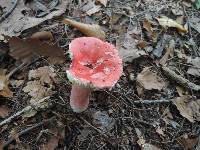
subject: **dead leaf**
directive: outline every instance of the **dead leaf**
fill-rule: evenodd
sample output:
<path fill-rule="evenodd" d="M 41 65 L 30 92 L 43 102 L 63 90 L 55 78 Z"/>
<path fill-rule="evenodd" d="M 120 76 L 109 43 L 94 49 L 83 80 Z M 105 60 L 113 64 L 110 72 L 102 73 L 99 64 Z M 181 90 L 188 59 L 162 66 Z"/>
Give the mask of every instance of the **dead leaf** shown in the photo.
<path fill-rule="evenodd" d="M 57 76 L 55 72 L 54 74 L 54 69 L 52 67 L 48 66 L 44 66 L 37 69 L 33 70 L 30 70 L 28 76 L 29 80 L 33 79 L 31 78 L 37 79 L 35 78 L 39 78 L 41 82 L 46 83 L 50 85 L 54 84 L 52 83 L 56 81 L 55 77 Z"/>
<path fill-rule="evenodd" d="M 52 135 L 46 144 L 44 144 L 40 146 L 41 148 L 41 150 L 55 150 L 59 143 L 59 140 L 63 140 L 64 138 L 65 131 L 64 129 L 64 125 L 60 123 L 57 125 L 57 128 L 50 129 L 49 131 Z"/>
<path fill-rule="evenodd" d="M 163 118 L 162 118 L 164 122 L 168 125 L 170 124 L 170 120 L 174 119 L 173 118 L 173 117 L 169 109 L 170 108 L 166 108 L 164 112 L 163 113 Z"/>
<path fill-rule="evenodd" d="M 14 87 L 18 87 L 22 85 L 24 82 L 24 80 L 10 80 L 10 84 Z"/>
<path fill-rule="evenodd" d="M 171 113 L 169 109 L 168 108 L 164 111 L 163 116 L 163 118 L 162 118 L 166 125 L 170 125 L 174 128 L 176 129 L 180 127 L 180 125 L 176 122 L 175 122 Z"/>
<path fill-rule="evenodd" d="M 45 144 L 42 145 L 41 150 L 56 150 L 54 149 L 58 146 L 59 138 L 55 137 L 56 136 L 51 136 L 50 140 Z"/>
<path fill-rule="evenodd" d="M 150 39 L 154 42 L 158 41 L 157 40 L 157 37 L 156 32 L 153 31 L 151 24 L 149 20 L 145 19 L 143 22 L 143 27 L 147 32 L 147 34 L 149 38 Z"/>
<path fill-rule="evenodd" d="M 138 137 L 137 143 L 141 146 L 145 144 L 145 140 L 143 136 L 141 130 L 140 132 L 139 128 L 135 128 L 135 131 Z"/>
<path fill-rule="evenodd" d="M 18 0 L 17 6 L 16 7 L 13 11 L 11 15 L 2 22 L 1 21 L 0 28 L 0 40 L 4 40 L 4 39 L 3 35 L 12 36 L 17 36 L 21 34 L 21 32 L 25 30 L 35 26 L 43 22 L 44 21 L 51 19 L 54 17 L 59 16 L 64 13 L 66 9 L 69 2 L 68 0 L 63 0 L 52 10 L 45 16 L 36 18 L 35 16 L 25 15 L 21 12 L 28 12 L 29 10 L 30 9 L 26 7 L 23 0 Z M 12 1 L 2 0 L 1 0 L 1 4 L 2 8 L 6 8 L 9 9 L 11 5 Z M 5 11 L 7 11 L 6 9 Z"/>
<path fill-rule="evenodd" d="M 105 6 L 106 7 L 108 0 L 96 0 L 96 2 L 98 2 Z"/>
<path fill-rule="evenodd" d="M 30 105 L 25 107 L 23 110 L 24 110 L 22 116 L 23 118 L 27 118 L 32 117 L 37 113 L 37 111 L 45 110 L 51 106 L 50 96 L 46 96 L 48 97 L 44 97 L 40 99 L 33 99 L 33 97 L 30 101 Z"/>
<path fill-rule="evenodd" d="M 148 43 L 142 40 L 141 40 L 137 43 L 137 47 L 141 48 L 139 49 L 145 49 L 143 48 L 147 47 L 147 45 Z"/>
<path fill-rule="evenodd" d="M 145 150 L 162 150 L 156 146 L 153 145 L 148 143 L 146 143 L 140 147 L 142 148 L 140 149 Z"/>
<path fill-rule="evenodd" d="M 187 95 L 188 94 L 186 90 L 182 87 L 180 86 L 176 86 L 176 88 L 177 92 L 180 97 L 184 95 Z"/>
<path fill-rule="evenodd" d="M 8 86 L 9 82 L 9 80 L 5 73 L 5 70 L 4 69 L 0 69 L 0 95 L 4 97 L 12 97 L 13 95 L 13 94 L 10 90 Z"/>
<path fill-rule="evenodd" d="M 138 138 L 137 142 L 139 146 L 140 146 L 142 150 L 161 150 L 161 149 L 155 146 L 148 143 L 147 144 L 141 132 L 138 128 L 135 128 L 135 131 L 138 137 Z"/>
<path fill-rule="evenodd" d="M 79 22 L 69 19 L 65 19 L 64 18 L 63 23 L 67 24 L 76 28 L 81 32 L 87 36 L 89 36 L 96 37 L 101 39 L 105 39 L 105 33 L 101 28 L 99 25 L 94 24 L 90 25 L 92 24 L 86 24 Z"/>
<path fill-rule="evenodd" d="M 136 79 L 138 84 L 145 89 L 150 90 L 155 89 L 160 90 L 167 86 L 167 83 L 155 73 L 150 70 L 150 67 L 147 67 L 143 69 L 141 73 L 138 74 Z"/>
<path fill-rule="evenodd" d="M 22 117 L 25 118 L 33 117 L 40 109 L 44 109 L 49 107 L 50 104 L 49 99 L 48 97 L 53 94 L 52 87 L 51 85 L 49 88 L 44 86 L 44 84 L 37 80 L 34 81 L 30 81 L 26 83 L 28 84 L 22 89 L 25 93 L 28 93 L 31 97 L 30 101 L 29 102 L 31 106 L 37 106 L 37 108 L 32 108 L 28 110 L 23 113 Z M 47 100 L 45 99 L 46 97 L 47 99 Z"/>
<path fill-rule="evenodd" d="M 30 0 L 24 0 L 25 5 L 32 10 L 35 14 L 34 16 L 39 17 L 43 17 L 50 13 L 52 11 L 56 9 L 56 6 L 60 5 L 59 4 L 59 0 L 46 1 Z"/>
<path fill-rule="evenodd" d="M 0 140 L 0 150 L 3 150 L 3 146 L 5 143 L 5 141 L 1 139 Z"/>
<path fill-rule="evenodd" d="M 158 58 L 160 58 L 162 55 L 164 49 L 169 41 L 170 40 L 173 38 L 169 35 L 165 34 L 158 40 L 156 47 L 153 49 L 153 55 L 157 57 Z"/>
<path fill-rule="evenodd" d="M 85 128 L 81 130 L 79 135 L 77 136 L 78 140 L 82 142 L 86 140 L 89 134 L 93 132 L 92 131 L 91 129 L 85 127 Z"/>
<path fill-rule="evenodd" d="M 200 32 L 200 18 L 198 17 L 193 16 L 192 18 L 187 18 L 189 19 L 189 23 L 191 27 L 197 31 L 199 34 Z"/>
<path fill-rule="evenodd" d="M 23 113 L 22 116 L 24 118 L 29 118 L 35 116 L 37 113 L 37 109 L 36 111 L 34 107 L 33 109 L 28 110 Z"/>
<path fill-rule="evenodd" d="M 40 99 L 44 97 L 49 96 L 50 88 L 44 87 L 43 83 L 41 81 L 35 80 L 34 81 L 30 81 L 26 83 L 28 84 L 22 89 L 24 92 L 29 94 L 32 98 L 32 99 L 36 100 L 34 99 Z"/>
<path fill-rule="evenodd" d="M 103 133 L 109 132 L 112 128 L 113 130 L 113 128 L 115 124 L 115 120 L 113 118 L 109 117 L 109 115 L 105 112 L 98 111 L 93 114 L 93 120 L 94 118 L 93 123 L 96 127 L 97 126 Z"/>
<path fill-rule="evenodd" d="M 45 67 L 41 67 L 35 70 L 30 70 L 29 73 L 29 80 L 34 79 L 33 81 L 28 81 L 26 85 L 22 90 L 27 93 L 31 96 L 30 104 L 35 105 L 39 101 L 45 97 L 51 96 L 54 93 L 53 88 L 54 88 L 53 84 L 55 81 L 56 74 L 55 74 L 53 69 L 52 69 L 48 66 L 43 66 Z M 33 115 L 35 112 L 30 111 L 29 114 Z M 47 85 L 47 86 L 45 85 L 46 83 Z"/>
<path fill-rule="evenodd" d="M 160 127 L 159 126 L 156 130 L 157 133 L 163 136 L 165 136 L 164 132 L 163 131 L 164 129 Z"/>
<path fill-rule="evenodd" d="M 162 17 L 156 18 L 158 20 L 159 24 L 165 28 L 166 27 L 172 27 L 177 28 L 179 32 L 187 33 L 188 32 L 187 29 L 186 29 L 180 24 L 176 22 L 176 21 L 169 18 L 165 16 L 160 16 Z"/>
<path fill-rule="evenodd" d="M 190 1 L 191 0 L 187 1 L 182 1 L 182 4 L 185 6 L 190 8 L 191 6 L 192 8 L 192 5 Z"/>
<path fill-rule="evenodd" d="M 137 94 L 141 97 L 145 96 L 144 95 L 144 88 L 140 87 L 141 86 L 136 86 Z"/>
<path fill-rule="evenodd" d="M 187 71 L 187 73 L 195 76 L 200 77 L 200 57 L 193 58 L 189 57 L 188 56 L 187 63 L 188 63 L 194 66 L 189 67 Z"/>
<path fill-rule="evenodd" d="M 189 137 L 188 134 L 184 134 L 177 138 L 177 139 L 181 144 L 185 150 L 191 150 L 192 149 L 197 145 L 198 141 L 198 136 L 193 137 Z"/>
<path fill-rule="evenodd" d="M 125 35 L 119 36 L 119 37 L 116 41 L 116 46 L 119 51 L 119 54 L 123 61 L 124 62 L 131 62 L 135 59 L 143 55 L 147 55 L 145 51 L 141 50 L 138 49 L 136 45 L 137 41 L 131 37 L 127 32 Z"/>
<path fill-rule="evenodd" d="M 185 16 L 181 16 L 176 18 L 176 22 L 180 24 L 184 24 Z"/>
<path fill-rule="evenodd" d="M 46 101 L 50 98 L 47 98 L 53 94 L 54 94 L 53 88 L 55 87 L 52 85 L 55 80 L 55 73 L 47 66 L 43 66 L 45 67 L 41 67 L 35 70 L 30 70 L 29 73 L 29 79 L 36 79 L 33 81 L 28 81 L 26 85 L 22 90 L 26 93 L 31 96 L 31 100 L 29 102 L 31 105 L 36 106 L 37 104 L 38 109 L 44 109 L 49 107 L 50 103 L 49 101 Z M 24 118 L 30 117 L 34 116 L 37 112 L 37 109 L 30 109 L 30 110 L 25 112 L 23 115 Z M 44 85 L 47 84 L 48 86 Z M 47 100 L 45 99 L 46 97 L 47 99 Z"/>
<path fill-rule="evenodd" d="M 162 65 L 164 65 L 167 61 L 169 57 L 169 56 L 173 57 L 173 51 L 175 47 L 175 41 L 173 40 L 171 40 L 169 44 L 169 47 L 166 48 L 166 52 L 162 58 L 160 59 L 159 63 Z"/>
<path fill-rule="evenodd" d="M 4 106 L 0 106 L 0 117 L 3 118 L 7 117 L 11 111 L 7 106 L 3 105 Z"/>
<path fill-rule="evenodd" d="M 183 95 L 185 96 L 177 97 L 173 102 L 176 106 L 182 116 L 189 120 L 191 122 L 200 121 L 200 99 L 192 99 L 192 97 L 188 95 Z"/>
<path fill-rule="evenodd" d="M 30 60 L 33 56 L 40 55 L 47 57 L 49 57 L 50 62 L 53 63 L 61 63 L 65 61 L 64 51 L 57 46 L 55 45 L 50 45 L 37 39 L 30 39 L 32 38 L 25 39 L 21 39 L 17 37 L 13 37 L 9 39 L 10 52 L 9 54 L 13 57 L 18 60 L 23 60 L 21 61 L 26 62 Z"/>
<path fill-rule="evenodd" d="M 171 10 L 173 14 L 177 16 L 181 16 L 184 15 L 184 12 L 181 5 L 177 4 L 176 4 L 172 5 L 172 6 Z"/>
<path fill-rule="evenodd" d="M 30 38 L 34 39 L 38 39 L 42 41 L 43 40 L 53 40 L 53 36 L 51 32 L 47 31 L 40 31 L 42 32 L 37 32 L 33 34 L 32 34 Z"/>
<path fill-rule="evenodd" d="M 100 5 L 96 5 L 95 2 L 96 1 L 90 0 L 89 0 L 87 4 L 82 7 L 82 11 L 86 12 L 87 15 L 91 16 L 91 15 L 96 13 L 100 11 L 101 10 L 101 6 Z"/>

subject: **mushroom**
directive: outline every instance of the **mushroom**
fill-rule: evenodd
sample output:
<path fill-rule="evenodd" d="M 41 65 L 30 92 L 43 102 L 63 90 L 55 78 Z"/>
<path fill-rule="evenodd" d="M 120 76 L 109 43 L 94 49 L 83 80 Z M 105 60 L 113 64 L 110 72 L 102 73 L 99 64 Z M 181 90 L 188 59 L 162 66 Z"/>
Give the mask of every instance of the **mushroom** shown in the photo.
<path fill-rule="evenodd" d="M 115 47 L 111 44 L 94 37 L 81 37 L 75 39 L 70 43 L 69 47 L 69 51 L 72 62 L 70 68 L 66 71 L 68 79 L 72 82 L 72 87 L 70 99 L 70 105 L 74 112 L 78 113 L 86 110 L 89 104 L 89 98 L 90 94 L 93 90 L 97 89 L 112 88 L 119 79 L 122 74 L 123 69 L 122 66 L 122 59 L 118 56 L 118 52 Z"/>

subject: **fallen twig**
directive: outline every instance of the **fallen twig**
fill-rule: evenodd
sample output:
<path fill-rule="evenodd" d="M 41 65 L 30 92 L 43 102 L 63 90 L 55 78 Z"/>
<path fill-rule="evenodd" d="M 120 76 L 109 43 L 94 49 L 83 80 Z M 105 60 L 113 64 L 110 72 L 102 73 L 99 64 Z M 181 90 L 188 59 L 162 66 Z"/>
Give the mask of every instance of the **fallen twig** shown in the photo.
<path fill-rule="evenodd" d="M 25 62 L 19 65 L 19 66 L 14 69 L 8 74 L 6 76 L 8 79 L 15 73 L 27 64 Z"/>
<path fill-rule="evenodd" d="M 44 109 L 45 108 L 44 105 L 41 104 L 43 103 L 51 97 L 48 96 L 40 100 L 36 103 L 34 105 L 25 107 L 25 108 L 20 111 L 19 111 L 8 118 L 4 120 L 1 122 L 0 123 L 0 127 L 12 121 L 12 120 L 26 112 L 33 110 L 31 109 L 38 110 L 43 108 Z"/>
<path fill-rule="evenodd" d="M 17 5 L 18 1 L 19 0 L 16 0 L 12 3 L 14 3 L 12 7 L 4 14 L 0 17 L 0 23 L 4 20 L 10 15 Z"/>
<path fill-rule="evenodd" d="M 17 137 L 19 137 L 34 129 L 42 125 L 55 119 L 56 117 L 55 116 L 48 119 L 44 120 L 43 121 L 32 126 L 27 128 L 24 130 L 23 130 L 17 134 Z M 3 148 L 5 148 L 16 139 L 14 138 L 12 138 L 8 140 L 3 146 Z"/>
<path fill-rule="evenodd" d="M 187 88 L 197 91 L 198 91 L 200 90 L 200 86 L 193 83 L 188 80 L 177 74 L 173 71 L 168 68 L 169 67 L 163 66 L 162 67 L 163 71 L 170 77 L 178 83 L 182 85 Z"/>
<path fill-rule="evenodd" d="M 133 103 L 138 104 L 149 104 L 162 103 L 168 103 L 172 101 L 173 100 L 167 99 L 169 100 L 165 99 L 161 99 L 163 100 L 141 100 L 133 101 Z"/>
<path fill-rule="evenodd" d="M 20 111 L 19 111 L 8 118 L 6 119 L 1 122 L 0 123 L 0 127 L 10 122 L 15 118 L 19 116 L 25 112 L 30 111 L 32 107 L 30 106 L 28 106 L 26 107 Z"/>

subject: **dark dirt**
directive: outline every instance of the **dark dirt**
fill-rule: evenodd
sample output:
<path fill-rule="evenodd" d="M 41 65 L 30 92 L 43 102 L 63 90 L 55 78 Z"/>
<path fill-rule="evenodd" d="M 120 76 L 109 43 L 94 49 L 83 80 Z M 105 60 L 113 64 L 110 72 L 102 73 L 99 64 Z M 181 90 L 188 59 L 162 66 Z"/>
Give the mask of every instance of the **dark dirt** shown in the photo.
<path fill-rule="evenodd" d="M 143 148 L 137 142 L 139 139 L 138 128 L 146 144 L 147 142 L 164 150 L 182 150 L 186 149 L 179 140 L 182 135 L 186 134 L 192 137 L 198 137 L 200 130 L 200 126 L 199 122 L 191 123 L 181 115 L 174 104 L 170 102 L 146 104 L 144 103 L 134 103 L 134 101 L 143 100 L 173 99 L 179 96 L 176 87 L 178 84 L 166 76 L 158 64 L 156 59 L 150 53 L 149 56 L 142 56 L 124 65 L 124 74 L 115 86 L 111 90 L 93 91 L 89 107 L 85 112 L 78 114 L 73 113 L 69 105 L 69 99 L 71 87 L 70 83 L 67 79 L 65 71 L 70 64 L 70 60 L 66 54 L 66 63 L 58 65 L 50 65 L 53 66 L 60 78 L 59 83 L 55 83 L 55 93 L 51 98 L 51 107 L 45 110 L 39 112 L 33 117 L 25 119 L 19 117 L 1 128 L 0 139 L 7 141 L 15 137 L 13 141 L 9 143 L 4 142 L 5 149 L 39 149 L 54 137 L 58 139 L 55 149 L 78 149 L 82 150 L 107 149 L 128 149 L 139 150 Z M 148 40 L 146 35 L 142 28 L 142 22 L 146 16 L 156 17 L 162 15 L 172 18 L 178 17 L 171 13 L 172 7 L 179 8 L 183 11 L 183 16 L 199 16 L 200 12 L 194 8 L 190 8 L 185 6 L 179 1 L 166 0 L 162 1 L 156 0 L 141 1 L 131 0 L 124 0 L 118 1 L 114 0 L 110 0 L 107 7 L 102 7 L 102 10 L 90 16 L 83 14 L 77 0 L 70 2 L 65 14 L 59 18 L 43 22 L 38 26 L 23 32 L 21 37 L 28 37 L 36 31 L 42 31 L 44 30 L 51 31 L 55 39 L 52 43 L 56 44 L 67 52 L 70 41 L 77 37 L 83 36 L 80 32 L 73 28 L 60 23 L 61 18 L 69 17 L 82 22 L 99 24 L 106 32 L 106 40 L 116 45 L 116 40 L 131 28 L 137 28 L 142 29 L 138 36 Z M 8 98 L 0 97 L 0 105 L 6 105 L 12 110 L 9 115 L 10 116 L 21 110 L 29 104 L 30 96 L 23 92 L 22 89 L 26 83 L 29 70 L 50 64 L 44 58 L 37 58 L 28 66 L 24 67 L 13 75 L 11 79 L 24 79 L 24 83 L 18 88 L 9 87 L 14 93 L 14 97 L 10 99 Z M 151 66 L 164 80 L 170 83 L 165 90 L 144 90 L 142 96 L 137 93 L 137 84 L 135 78 L 130 80 L 130 74 L 136 76 L 146 66 Z M 174 39 L 178 39 L 183 43 L 187 41 L 192 37 L 197 46 L 200 47 L 200 34 L 191 28 L 189 33 L 185 35 L 180 34 L 171 30 L 162 31 L 162 29 L 156 29 L 160 37 L 165 33 L 170 34 Z M 1 68 L 7 68 L 8 72 L 20 64 L 6 53 L 0 53 L 0 63 Z M 171 58 L 168 63 L 174 65 L 183 72 L 184 76 L 192 82 L 200 85 L 200 79 L 187 74 L 185 70 L 189 67 L 179 62 L 176 58 Z M 105 127 L 93 118 L 97 112 L 105 113 L 110 125 Z M 168 125 L 163 119 L 167 114 L 168 109 L 172 115 L 171 121 Z M 186 89 L 188 93 L 197 98 L 200 98 L 200 92 Z M 15 136 L 30 127 L 42 123 L 42 124 L 22 134 L 18 137 Z M 7 50 L 9 46 L 1 41 L 0 48 Z M 195 57 L 195 52 L 191 49 L 187 54 Z M 163 134 L 158 133 L 157 128 L 162 129 Z M 182 49 L 181 44 L 176 46 L 177 49 Z M 52 117 L 51 121 L 45 122 L 43 121 Z"/>

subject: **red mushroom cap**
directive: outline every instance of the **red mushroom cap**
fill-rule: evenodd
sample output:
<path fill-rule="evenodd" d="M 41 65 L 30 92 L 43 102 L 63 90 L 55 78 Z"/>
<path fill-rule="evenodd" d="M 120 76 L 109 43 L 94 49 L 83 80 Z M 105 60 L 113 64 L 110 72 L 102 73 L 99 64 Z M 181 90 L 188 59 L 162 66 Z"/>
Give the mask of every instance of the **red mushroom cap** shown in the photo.
<path fill-rule="evenodd" d="M 82 38 L 77 38 L 72 41 L 69 48 L 72 56 L 72 63 L 70 68 L 67 72 L 68 77 L 71 81 L 76 83 L 87 87 L 104 88 L 109 88 L 113 86 L 119 79 L 122 74 L 123 69 L 122 66 L 122 61 L 120 57 L 118 56 L 118 52 L 115 47 L 111 44 L 103 41 L 97 38 L 91 37 L 80 37 Z"/>

